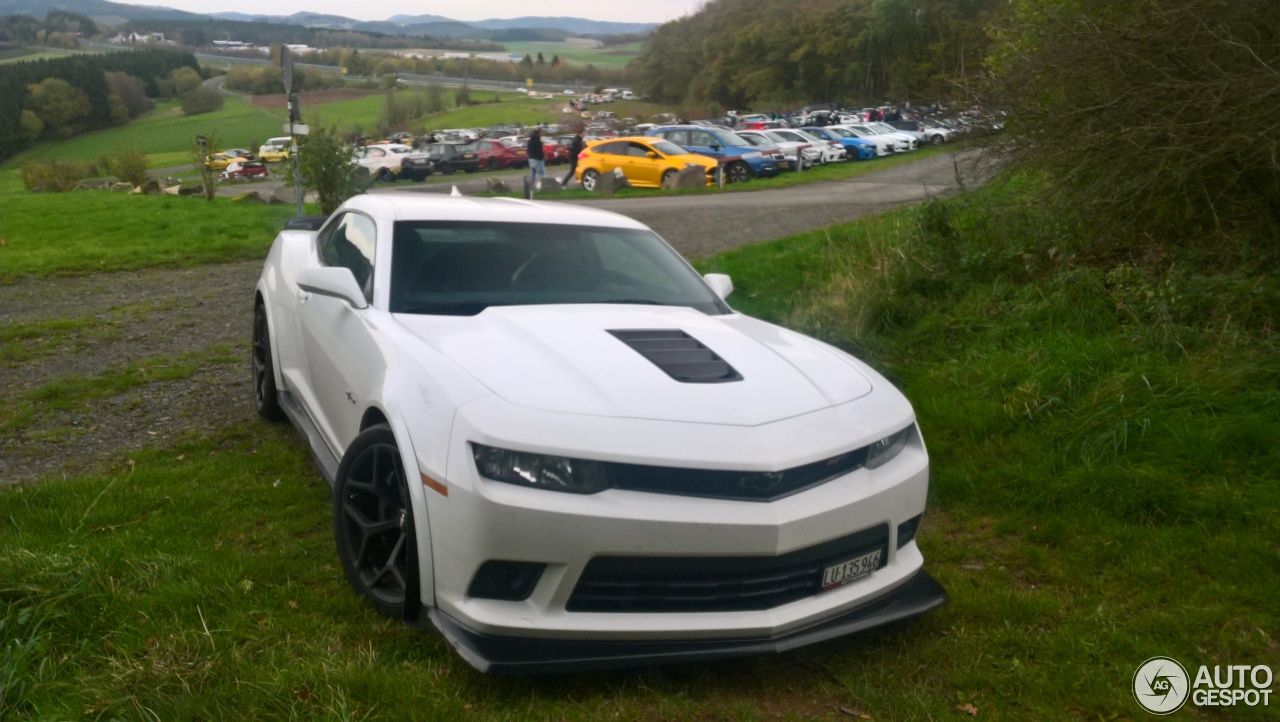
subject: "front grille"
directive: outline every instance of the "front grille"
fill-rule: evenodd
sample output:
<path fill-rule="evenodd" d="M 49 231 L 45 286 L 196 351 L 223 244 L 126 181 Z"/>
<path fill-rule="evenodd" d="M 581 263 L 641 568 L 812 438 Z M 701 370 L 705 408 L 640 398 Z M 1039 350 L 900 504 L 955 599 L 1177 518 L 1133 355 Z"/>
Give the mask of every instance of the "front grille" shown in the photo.
<path fill-rule="evenodd" d="M 775 472 L 732 471 L 653 466 L 618 463 L 607 463 L 607 477 L 612 488 L 657 493 L 749 501 L 772 501 L 810 488 L 855 471 L 865 464 L 869 447 L 863 447 L 827 459 Z"/>
<path fill-rule="evenodd" d="M 888 525 L 881 525 L 835 540 L 774 557 L 596 557 L 587 564 L 566 607 L 571 612 L 626 612 L 649 613 L 750 611 L 770 609 L 820 593 L 824 568 L 881 549 L 881 569 L 888 561 Z"/>

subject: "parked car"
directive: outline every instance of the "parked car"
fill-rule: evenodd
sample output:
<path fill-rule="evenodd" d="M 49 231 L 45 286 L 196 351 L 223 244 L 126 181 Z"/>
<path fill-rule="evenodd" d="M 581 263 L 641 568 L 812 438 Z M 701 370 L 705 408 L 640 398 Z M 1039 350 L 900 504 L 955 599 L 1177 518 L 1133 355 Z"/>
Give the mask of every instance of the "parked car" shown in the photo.
<path fill-rule="evenodd" d="M 475 669 L 496 674 L 548 673 L 690 661 L 788 650 L 926 613 L 946 603 L 946 592 L 928 575 L 916 537 L 926 504 L 930 463 L 911 404 L 891 383 L 862 361 L 832 346 L 731 310 L 724 300 L 733 290 L 729 276 L 698 274 L 650 229 L 627 217 L 566 204 L 407 194 L 363 194 L 347 201 L 316 230 L 285 230 L 275 238 L 254 293 L 251 351 L 255 407 L 266 420 L 289 420 L 300 430 L 328 484 L 338 561 L 351 588 L 382 614 L 417 626 L 433 626 Z"/>
<path fill-rule="evenodd" d="M 878 143 L 872 140 L 860 137 L 848 131 L 837 132 L 833 126 L 805 127 L 798 130 L 825 140 L 837 142 L 845 149 L 847 158 L 851 160 L 868 160 L 883 155 L 892 153 L 893 144 L 886 139 Z"/>
<path fill-rule="evenodd" d="M 223 152 L 209 154 L 205 157 L 204 164 L 207 168 L 220 171 L 226 168 L 232 161 L 240 160 L 239 156 L 234 155 Z"/>
<path fill-rule="evenodd" d="M 885 121 L 888 125 L 901 131 L 913 132 L 923 136 L 922 142 L 934 145 L 940 145 L 948 141 L 952 135 L 951 130 L 940 125 L 920 120 L 901 120 L 897 121 Z"/>
<path fill-rule="evenodd" d="M 470 144 L 441 142 L 428 144 L 423 148 L 435 165 L 435 170 L 444 175 L 450 175 L 458 171 L 470 173 L 480 170 L 481 166 L 476 152 Z"/>
<path fill-rule="evenodd" d="M 899 153 L 911 151 L 919 148 L 919 142 L 914 136 L 896 131 L 890 127 L 879 122 L 868 122 L 866 123 L 836 126 L 837 129 L 844 129 L 853 132 L 861 137 L 874 138 L 889 138 L 893 143 L 893 151 Z"/>
<path fill-rule="evenodd" d="M 421 149 L 413 149 L 402 155 L 400 177 L 418 181 L 424 180 L 436 171 L 436 163 L 430 153 Z"/>
<path fill-rule="evenodd" d="M 293 139 L 287 136 L 283 137 L 270 138 L 260 146 L 257 152 L 257 159 L 267 162 L 282 162 L 290 159 Z"/>
<path fill-rule="evenodd" d="M 263 179 L 269 177 L 267 166 L 264 161 L 249 161 L 237 159 L 230 163 L 219 175 L 220 180 L 233 181 Z"/>
<path fill-rule="evenodd" d="M 785 128 L 776 130 L 765 131 L 766 136 L 792 142 L 809 143 L 818 155 L 818 163 L 825 164 L 842 161 L 848 157 L 844 146 L 838 141 L 815 136 L 798 129 Z"/>
<path fill-rule="evenodd" d="M 475 152 L 482 168 L 488 170 L 528 166 L 528 157 L 524 144 L 514 140 L 500 140 L 489 138 L 482 138 L 468 145 Z"/>
<path fill-rule="evenodd" d="M 371 145 L 355 148 L 353 156 L 354 162 L 365 170 L 376 181 L 389 182 L 395 179 L 400 172 L 404 155 L 393 151 L 386 147 L 378 145 Z"/>
<path fill-rule="evenodd" d="M 570 146 L 556 138 L 544 138 L 543 148 L 545 161 L 547 165 L 555 165 L 568 163 L 570 158 Z"/>
<path fill-rule="evenodd" d="M 243 148 L 233 148 L 222 151 L 224 154 L 228 156 L 241 158 L 245 160 L 257 160 L 254 154 L 251 150 Z"/>
<path fill-rule="evenodd" d="M 780 167 L 776 158 L 762 153 L 748 142 L 729 129 L 720 127 L 687 125 L 683 126 L 660 126 L 650 131 L 648 135 L 666 139 L 687 150 L 722 161 L 726 181 L 734 183 L 744 182 L 754 177 L 774 176 L 780 172 Z"/>
<path fill-rule="evenodd" d="M 748 131 L 737 131 L 737 135 L 745 139 L 763 152 L 767 153 L 772 152 L 781 156 L 780 165 L 784 170 L 807 170 L 820 162 L 821 156 L 820 152 L 814 148 L 812 143 L 804 142 L 797 142 L 771 137 L 767 132 L 747 130 Z"/>
<path fill-rule="evenodd" d="M 719 162 L 704 155 L 692 153 L 674 144 L 659 138 L 643 136 L 634 136 L 596 142 L 587 146 L 579 156 L 576 176 L 583 189 L 594 192 L 598 180 L 601 175 L 620 168 L 630 184 L 639 187 L 660 187 L 688 165 L 698 165 L 704 168 L 709 184 L 714 184 L 714 171 Z"/>

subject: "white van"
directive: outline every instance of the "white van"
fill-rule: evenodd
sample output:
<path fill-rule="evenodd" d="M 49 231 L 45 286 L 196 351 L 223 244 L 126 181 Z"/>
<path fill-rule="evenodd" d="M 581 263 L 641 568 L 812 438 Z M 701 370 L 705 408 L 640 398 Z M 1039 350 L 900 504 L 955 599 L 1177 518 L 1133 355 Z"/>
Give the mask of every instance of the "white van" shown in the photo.
<path fill-rule="evenodd" d="M 634 100 L 635 96 L 631 90 L 623 90 L 620 96 L 622 100 Z"/>

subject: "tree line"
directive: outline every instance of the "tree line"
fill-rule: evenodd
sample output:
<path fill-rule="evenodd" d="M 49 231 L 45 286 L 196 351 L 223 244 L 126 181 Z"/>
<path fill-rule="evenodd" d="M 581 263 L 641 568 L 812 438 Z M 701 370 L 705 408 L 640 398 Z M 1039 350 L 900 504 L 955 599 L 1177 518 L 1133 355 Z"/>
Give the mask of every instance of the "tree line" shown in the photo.
<path fill-rule="evenodd" d="M 961 95 L 966 84 L 980 73 L 990 42 L 986 30 L 1004 3 L 997 0 L 807 0 L 711 0 L 696 13 L 656 28 L 638 58 L 630 64 L 636 89 L 655 100 L 695 107 L 716 104 L 725 108 L 766 107 L 815 101 L 841 101 L 851 105 L 906 101 L 930 101 Z"/>
<path fill-rule="evenodd" d="M 198 66 L 192 53 L 169 50 L 143 50 L 99 55 L 84 55 L 9 64 L 0 75 L 0 160 L 20 151 L 42 136 L 62 137 L 119 124 L 148 108 L 146 99 L 176 94 L 175 72 L 185 67 L 188 72 L 179 73 L 189 85 L 193 76 L 197 87 L 200 82 Z"/>

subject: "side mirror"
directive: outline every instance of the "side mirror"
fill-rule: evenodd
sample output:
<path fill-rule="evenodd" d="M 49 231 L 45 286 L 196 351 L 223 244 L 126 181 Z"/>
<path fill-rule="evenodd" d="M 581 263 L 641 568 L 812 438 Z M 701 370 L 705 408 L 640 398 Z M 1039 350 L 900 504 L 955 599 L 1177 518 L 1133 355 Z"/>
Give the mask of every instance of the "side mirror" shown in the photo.
<path fill-rule="evenodd" d="M 712 143 L 709 147 L 711 151 L 719 151 L 721 148 L 721 146 L 715 143 Z"/>
<path fill-rule="evenodd" d="M 726 274 L 711 273 L 703 276 L 704 280 L 717 296 L 722 299 L 725 299 L 734 292 L 734 287 L 730 276 Z"/>
<path fill-rule="evenodd" d="M 306 268 L 297 275 L 297 284 L 299 289 L 306 292 L 335 298 L 345 301 L 354 308 L 363 309 L 369 306 L 350 269 L 343 267 Z"/>
<path fill-rule="evenodd" d="M 648 151 L 646 154 L 647 157 L 652 160 L 656 160 L 660 157 L 658 153 L 654 151 Z"/>

